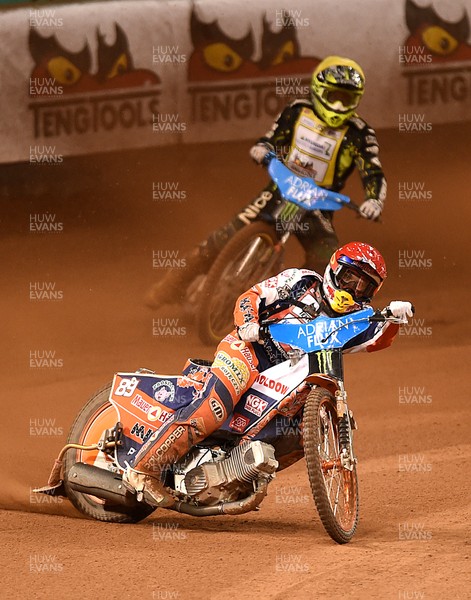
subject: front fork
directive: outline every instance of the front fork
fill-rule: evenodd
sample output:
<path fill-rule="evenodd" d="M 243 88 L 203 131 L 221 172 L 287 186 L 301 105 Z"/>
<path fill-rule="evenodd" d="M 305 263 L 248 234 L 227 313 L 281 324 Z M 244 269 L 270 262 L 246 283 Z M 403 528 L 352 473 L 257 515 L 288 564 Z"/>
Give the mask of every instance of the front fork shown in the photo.
<path fill-rule="evenodd" d="M 356 424 L 353 417 L 353 413 L 348 409 L 347 402 L 347 394 L 342 381 L 339 381 L 339 387 L 335 393 L 338 424 L 339 455 L 342 466 L 348 470 L 352 471 L 357 461 L 354 455 L 353 446 L 353 429 L 356 429 Z"/>

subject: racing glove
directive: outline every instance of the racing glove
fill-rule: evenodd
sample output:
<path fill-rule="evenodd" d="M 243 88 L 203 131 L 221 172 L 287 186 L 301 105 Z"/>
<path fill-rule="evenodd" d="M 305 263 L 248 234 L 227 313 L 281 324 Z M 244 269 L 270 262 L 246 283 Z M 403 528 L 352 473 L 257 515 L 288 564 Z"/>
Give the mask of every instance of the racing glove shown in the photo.
<path fill-rule="evenodd" d="M 258 164 L 262 164 L 263 160 L 271 150 L 273 149 L 262 143 L 255 144 L 250 150 L 250 155 L 254 162 Z"/>
<path fill-rule="evenodd" d="M 389 304 L 388 308 L 391 314 L 396 318 L 401 319 L 402 323 L 407 323 L 407 317 L 413 317 L 413 310 L 411 302 L 399 301 L 393 301 Z"/>
<path fill-rule="evenodd" d="M 250 322 L 238 327 L 238 334 L 241 340 L 248 342 L 255 342 L 259 340 L 259 331 L 260 327 L 258 323 L 254 322 Z"/>
<path fill-rule="evenodd" d="M 367 219 L 374 220 L 378 218 L 381 214 L 383 206 L 382 202 L 376 199 L 368 199 L 361 204 L 360 208 L 360 212 L 361 216 Z"/>

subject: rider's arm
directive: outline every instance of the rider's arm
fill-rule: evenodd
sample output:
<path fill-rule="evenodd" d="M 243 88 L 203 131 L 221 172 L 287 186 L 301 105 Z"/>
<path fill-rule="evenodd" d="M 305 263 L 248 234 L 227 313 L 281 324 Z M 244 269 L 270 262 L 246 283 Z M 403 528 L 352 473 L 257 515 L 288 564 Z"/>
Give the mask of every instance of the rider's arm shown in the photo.
<path fill-rule="evenodd" d="M 379 157 L 379 146 L 374 129 L 370 128 L 360 117 L 355 117 L 350 120 L 351 126 L 349 133 L 349 137 L 351 136 L 351 144 L 350 149 L 353 154 L 354 163 L 360 173 L 365 193 L 365 200 L 373 199 L 379 201 L 382 207 L 385 201 L 387 188 L 386 181 Z"/>
<path fill-rule="evenodd" d="M 237 328 L 247 323 L 258 322 L 260 311 L 276 302 L 280 299 L 280 291 L 286 289 L 287 287 L 292 288 L 305 274 L 310 272 L 300 269 L 291 268 L 286 270 L 275 276 L 261 282 L 255 285 L 237 299 L 234 312 L 234 321 Z"/>

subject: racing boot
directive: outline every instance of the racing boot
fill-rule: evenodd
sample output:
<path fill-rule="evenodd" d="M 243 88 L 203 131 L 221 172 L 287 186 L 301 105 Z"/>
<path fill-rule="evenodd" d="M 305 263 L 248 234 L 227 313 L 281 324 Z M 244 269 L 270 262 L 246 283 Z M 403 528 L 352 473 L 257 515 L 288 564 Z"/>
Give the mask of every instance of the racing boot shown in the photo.
<path fill-rule="evenodd" d="M 190 426 L 186 423 L 173 423 L 165 428 L 164 432 L 154 434 L 142 447 L 137 454 L 134 467 L 129 467 L 124 476 L 125 482 L 129 484 L 141 495 L 145 502 L 153 506 L 166 507 L 172 506 L 176 500 L 170 489 L 166 488 L 162 480 L 163 470 L 172 469 L 173 464 L 182 456 L 187 453 L 191 446 L 206 437 L 199 429 L 196 423 Z"/>
<path fill-rule="evenodd" d="M 152 309 L 156 309 L 166 304 L 178 303 L 182 303 L 185 297 L 186 289 L 193 279 L 206 271 L 208 260 L 197 247 L 184 257 L 185 262 L 185 266 L 180 268 L 173 268 L 166 273 L 161 279 L 150 288 L 145 297 L 145 304 Z"/>
<path fill-rule="evenodd" d="M 136 491 L 146 503 L 156 507 L 172 507 L 176 500 L 170 489 L 166 488 L 162 480 L 163 471 L 172 470 L 174 464 L 194 446 L 216 430 L 224 421 L 232 410 L 233 405 L 231 397 L 222 383 L 212 380 L 207 394 L 178 411 L 175 420 L 165 425 L 144 444 L 136 455 L 134 466 L 128 468 L 123 477 L 124 484 Z M 222 392 L 223 400 L 217 392 L 218 387 Z"/>

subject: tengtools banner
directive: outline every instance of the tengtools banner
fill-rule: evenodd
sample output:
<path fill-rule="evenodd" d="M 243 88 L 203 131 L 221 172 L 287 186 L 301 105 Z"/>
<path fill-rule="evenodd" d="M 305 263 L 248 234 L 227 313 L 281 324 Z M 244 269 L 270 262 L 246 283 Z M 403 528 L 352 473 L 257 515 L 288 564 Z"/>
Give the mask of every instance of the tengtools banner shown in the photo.
<path fill-rule="evenodd" d="M 360 0 L 334 7 L 329 0 L 248 1 L 210 0 L 195 3 L 140 0 L 99 2 L 6 10 L 0 13 L 0 32 L 3 42 L 1 113 L 3 124 L 2 162 L 58 160 L 65 156 L 128 148 L 255 138 L 267 130 L 280 110 L 292 99 L 308 96 L 311 72 L 323 57 L 332 53 L 352 58 L 361 64 L 368 79 L 360 113 L 377 128 L 394 126 L 405 131 L 429 131 L 433 123 L 470 120 L 471 72 L 470 26 L 471 0 L 457 0 L 443 12 L 420 1 Z"/>

